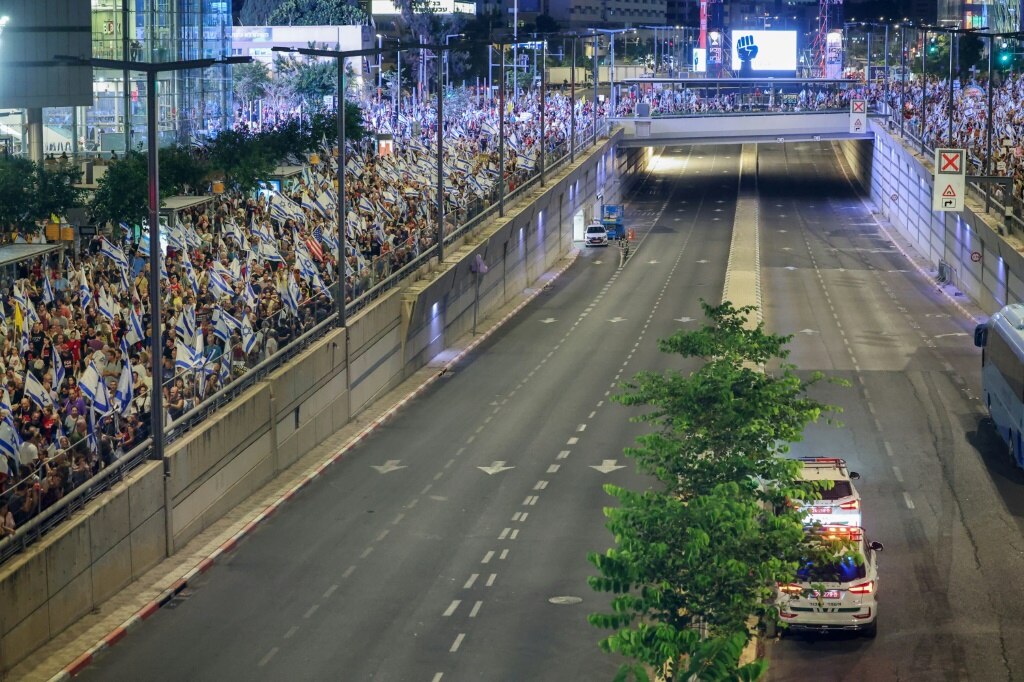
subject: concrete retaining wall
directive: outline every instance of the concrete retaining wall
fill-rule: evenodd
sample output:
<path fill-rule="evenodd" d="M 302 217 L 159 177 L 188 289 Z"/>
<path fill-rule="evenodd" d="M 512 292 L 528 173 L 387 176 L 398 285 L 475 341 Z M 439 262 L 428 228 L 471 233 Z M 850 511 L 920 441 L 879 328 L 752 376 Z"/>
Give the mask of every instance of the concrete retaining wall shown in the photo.
<path fill-rule="evenodd" d="M 988 313 L 993 313 L 1007 303 L 1024 300 L 1024 256 L 1005 238 L 998 233 L 1003 218 L 994 212 L 985 215 L 984 205 L 969 196 L 964 213 L 944 213 L 931 211 L 932 159 L 925 159 L 904 145 L 900 138 L 889 133 L 879 121 L 871 120 L 875 140 L 847 140 L 836 143 L 865 194 L 869 195 L 877 211 L 927 258 L 937 273 L 940 260 L 950 265 L 954 284 Z"/>
<path fill-rule="evenodd" d="M 621 132 L 549 180 L 545 188 L 530 188 L 528 199 L 465 240 L 427 278 L 395 290 L 349 320 L 348 329 L 334 331 L 166 450 L 171 474 L 165 483 L 161 463 L 148 463 L 76 517 L 0 569 L 0 676 L 81 617 L 185 544 L 266 483 L 469 330 L 479 283 L 479 315 L 481 319 L 514 298 L 572 248 L 572 215 L 583 207 L 591 217 L 595 195 L 603 192 L 606 202 L 621 201 L 623 182 L 644 172 L 649 153 L 641 149 L 615 150 Z M 478 252 L 490 268 L 478 279 L 469 267 Z M 166 536 L 165 499 L 170 499 L 170 543 Z"/>

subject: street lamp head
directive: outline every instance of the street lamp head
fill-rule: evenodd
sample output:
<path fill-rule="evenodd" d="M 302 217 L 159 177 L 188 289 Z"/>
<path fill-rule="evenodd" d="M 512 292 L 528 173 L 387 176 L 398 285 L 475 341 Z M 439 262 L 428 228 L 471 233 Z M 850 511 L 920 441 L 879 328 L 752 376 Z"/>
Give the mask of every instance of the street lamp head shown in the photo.
<path fill-rule="evenodd" d="M 2 15 L 4 16 L 0 16 L 0 27 L 6 26 L 9 21 L 10 21 L 10 17 L 6 15 Z"/>

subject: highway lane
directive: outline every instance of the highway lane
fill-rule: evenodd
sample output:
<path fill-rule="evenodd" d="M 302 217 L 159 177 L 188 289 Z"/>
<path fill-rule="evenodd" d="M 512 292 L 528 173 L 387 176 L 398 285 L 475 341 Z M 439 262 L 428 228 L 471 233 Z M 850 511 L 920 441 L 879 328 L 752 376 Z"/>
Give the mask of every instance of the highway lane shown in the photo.
<path fill-rule="evenodd" d="M 837 159 L 828 146 L 805 144 L 760 147 L 763 284 L 768 328 L 795 335 L 791 360 L 804 370 L 822 370 L 851 381 L 851 388 L 824 387 L 816 394 L 845 408 L 843 429 L 814 426 L 794 452 L 845 457 L 864 477 L 857 483 L 864 500 L 864 524 L 871 539 L 881 540 L 879 634 L 873 641 L 846 636 L 823 638 L 787 637 L 767 644 L 771 680 L 867 680 L 996 680 L 1018 678 L 1024 670 L 1021 592 L 1022 582 L 1021 528 L 1024 481 L 981 416 L 979 356 L 971 344 L 972 323 L 921 273 L 917 272 L 885 235 L 837 169 Z"/>
<path fill-rule="evenodd" d="M 610 501 L 600 486 L 607 481 L 641 488 L 646 482 L 629 468 L 594 470 L 608 459 L 626 465 L 621 452 L 643 429 L 627 422 L 629 411 L 609 401 L 614 385 L 640 369 L 664 367 L 673 361 L 656 351 L 656 339 L 701 316 L 697 296 L 720 300 L 733 216 L 739 147 L 670 148 L 662 157 L 663 176 L 652 177 L 627 207 L 645 237 L 621 272 L 616 248 L 587 252 L 560 279 L 462 363 L 284 507 L 171 608 L 165 608 L 81 676 L 95 680 L 354 679 L 388 680 L 535 679 L 570 680 L 610 679 L 619 662 L 595 648 L 602 633 L 586 624 L 586 613 L 608 607 L 608 596 L 592 594 L 584 581 L 592 572 L 584 556 L 611 544 L 600 509 Z M 550 597 L 580 597 L 582 604 L 555 605 Z"/>

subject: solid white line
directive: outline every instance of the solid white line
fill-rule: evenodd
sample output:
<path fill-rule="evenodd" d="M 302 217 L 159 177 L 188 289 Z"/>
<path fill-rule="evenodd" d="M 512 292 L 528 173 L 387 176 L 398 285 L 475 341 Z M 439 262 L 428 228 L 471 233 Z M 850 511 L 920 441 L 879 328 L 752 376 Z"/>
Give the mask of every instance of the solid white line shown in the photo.
<path fill-rule="evenodd" d="M 909 510 L 910 509 L 914 509 L 915 506 L 908 492 L 904 492 L 903 494 L 905 502 Z"/>
<path fill-rule="evenodd" d="M 548 469 L 546 473 L 555 473 L 559 470 L 560 466 L 561 465 L 555 464 L 551 464 Z"/>
<path fill-rule="evenodd" d="M 493 557 L 495 553 L 494 551 L 488 551 L 485 555 L 481 562 L 481 563 L 486 564 L 490 562 Z"/>
<path fill-rule="evenodd" d="M 465 637 L 465 633 L 460 633 L 456 638 L 453 643 L 450 649 L 450 653 L 456 653 Z"/>
<path fill-rule="evenodd" d="M 304 620 L 309 618 L 319 609 L 319 604 L 313 604 L 307 611 L 303 616 Z"/>
<path fill-rule="evenodd" d="M 348 577 L 353 573 L 357 566 L 353 565 L 352 564 L 343 574 L 343 578 L 347 578 Z"/>
<path fill-rule="evenodd" d="M 476 601 L 469 615 L 470 618 L 475 618 L 477 615 L 482 605 L 483 601 Z"/>
<path fill-rule="evenodd" d="M 494 583 L 496 579 L 497 575 L 496 573 L 492 573 L 488 578 L 485 584 L 486 587 L 491 587 Z"/>
<path fill-rule="evenodd" d="M 443 613 L 443 617 L 450 617 L 457 609 L 461 602 L 461 600 L 453 600 L 447 609 Z"/>
<path fill-rule="evenodd" d="M 899 468 L 895 466 L 892 467 L 896 480 L 901 483 L 904 481 L 902 474 Z"/>
<path fill-rule="evenodd" d="M 261 667 L 265 666 L 274 656 L 279 650 L 279 647 L 274 647 L 259 661 L 258 666 Z"/>
<path fill-rule="evenodd" d="M 470 589 L 478 578 L 480 574 L 473 573 L 464 585 L 463 589 Z"/>
<path fill-rule="evenodd" d="M 327 599 L 337 590 L 339 586 L 338 584 L 334 584 L 326 590 L 322 597 L 323 599 Z"/>

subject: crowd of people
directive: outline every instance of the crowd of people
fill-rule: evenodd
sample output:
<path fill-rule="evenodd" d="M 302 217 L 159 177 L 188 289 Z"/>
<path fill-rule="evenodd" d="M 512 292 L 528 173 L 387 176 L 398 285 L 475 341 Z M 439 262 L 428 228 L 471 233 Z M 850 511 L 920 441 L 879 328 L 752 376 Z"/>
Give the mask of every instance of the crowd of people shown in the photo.
<path fill-rule="evenodd" d="M 668 116 L 752 112 L 790 112 L 843 110 L 848 108 L 851 90 L 843 89 L 804 86 L 798 90 L 789 90 L 755 85 L 743 88 L 729 87 L 723 92 L 717 85 L 705 88 L 691 87 L 685 88 L 634 86 L 624 89 L 616 106 L 618 116 L 632 116 L 638 113 L 638 104 L 647 103 L 650 116 Z"/>
<path fill-rule="evenodd" d="M 88 242 L 63 262 L 53 255 L 19 263 L 13 281 L 3 282 L 0 316 L 6 330 L 0 350 L 0 372 L 5 373 L 0 399 L 0 538 L 14 534 L 17 528 L 148 438 L 152 390 L 161 390 L 168 425 L 175 423 L 234 379 L 314 327 L 336 308 L 338 262 L 336 156 L 326 146 L 317 157 L 306 159 L 300 176 L 281 192 L 265 189 L 256 196 L 221 193 L 180 211 L 160 231 L 161 354 L 162 386 L 153 387 L 150 352 L 149 231 L 122 224 Z M 391 133 L 396 144 L 388 150 L 377 147 L 372 136 L 346 147 L 344 297 L 351 304 L 375 284 L 429 249 L 436 241 L 436 114 L 434 108 L 364 101 L 364 126 L 372 133 Z M 443 164 L 447 232 L 493 202 L 499 189 L 498 105 L 470 102 L 445 114 Z M 509 99 L 505 115 L 505 189 L 509 192 L 535 172 L 541 150 L 554 156 L 564 151 L 570 135 L 569 115 L 575 115 L 580 141 L 604 112 L 555 94 L 547 98 L 542 142 L 538 92 Z"/>

